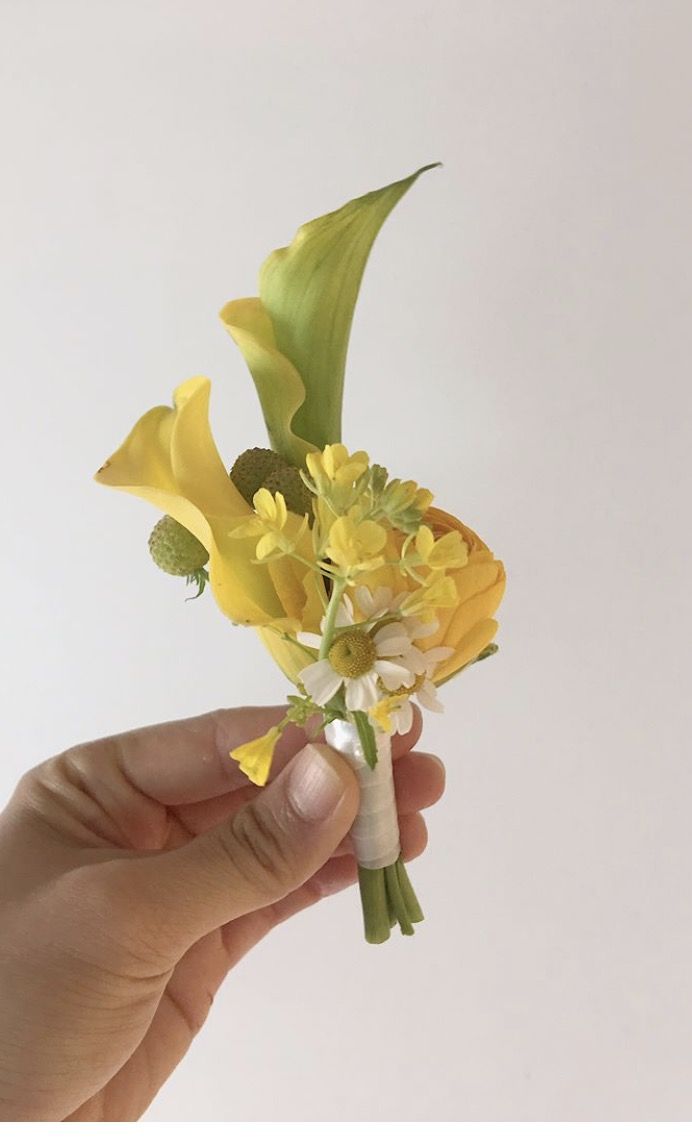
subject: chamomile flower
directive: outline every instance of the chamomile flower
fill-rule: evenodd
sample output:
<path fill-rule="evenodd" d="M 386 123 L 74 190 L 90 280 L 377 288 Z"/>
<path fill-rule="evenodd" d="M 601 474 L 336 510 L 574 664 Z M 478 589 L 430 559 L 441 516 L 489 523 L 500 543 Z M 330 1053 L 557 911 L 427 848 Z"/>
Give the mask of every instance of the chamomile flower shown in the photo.
<path fill-rule="evenodd" d="M 412 685 L 403 685 L 398 689 L 385 697 L 369 709 L 370 717 L 381 729 L 391 733 L 405 734 L 411 729 L 413 722 L 413 710 L 411 701 L 415 699 L 420 705 L 430 711 L 439 712 L 443 711 L 443 706 L 437 695 L 437 689 L 431 678 L 440 662 L 448 658 L 453 652 L 453 648 L 439 647 L 423 652 L 416 648 L 403 659 L 417 671 Z M 423 664 L 422 670 L 418 670 L 419 663 Z"/>
<path fill-rule="evenodd" d="M 367 710 L 380 700 L 382 690 L 391 691 L 412 685 L 415 681 L 415 674 L 402 661 L 413 646 L 402 622 L 390 622 L 372 634 L 362 627 L 347 627 L 336 635 L 326 657 L 310 664 L 300 672 L 299 678 L 306 691 L 315 704 L 324 706 L 343 686 L 347 710 Z"/>

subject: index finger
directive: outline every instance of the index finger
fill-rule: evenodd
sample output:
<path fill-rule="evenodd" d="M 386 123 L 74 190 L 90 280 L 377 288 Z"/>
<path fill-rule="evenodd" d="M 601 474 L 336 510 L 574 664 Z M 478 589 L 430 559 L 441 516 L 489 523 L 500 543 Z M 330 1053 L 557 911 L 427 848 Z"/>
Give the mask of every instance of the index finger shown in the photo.
<path fill-rule="evenodd" d="M 198 716 L 144 727 L 95 741 L 87 746 L 100 776 L 109 765 L 120 770 L 130 784 L 142 793 L 164 805 L 176 806 L 210 799 L 251 785 L 228 752 L 241 744 L 264 734 L 285 716 L 286 706 L 259 706 L 215 710 Z M 276 775 L 307 741 L 306 731 L 290 723 L 278 742 L 272 767 L 272 777 Z M 421 734 L 421 715 L 416 707 L 413 726 L 407 734 L 392 737 L 392 754 L 396 758 L 414 747 Z"/>

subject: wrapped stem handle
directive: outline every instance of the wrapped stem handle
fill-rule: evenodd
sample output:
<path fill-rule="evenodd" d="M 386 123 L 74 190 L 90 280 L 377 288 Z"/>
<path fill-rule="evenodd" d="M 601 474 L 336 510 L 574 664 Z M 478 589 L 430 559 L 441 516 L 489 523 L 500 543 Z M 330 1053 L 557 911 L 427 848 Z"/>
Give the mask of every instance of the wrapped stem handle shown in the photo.
<path fill-rule="evenodd" d="M 395 863 L 400 855 L 399 829 L 392 767 L 391 736 L 376 730 L 377 762 L 374 769 L 367 764 L 356 726 L 343 720 L 334 720 L 325 727 L 325 741 L 346 758 L 356 774 L 360 787 L 360 807 L 350 833 L 357 862 L 365 869 L 383 869 Z"/>

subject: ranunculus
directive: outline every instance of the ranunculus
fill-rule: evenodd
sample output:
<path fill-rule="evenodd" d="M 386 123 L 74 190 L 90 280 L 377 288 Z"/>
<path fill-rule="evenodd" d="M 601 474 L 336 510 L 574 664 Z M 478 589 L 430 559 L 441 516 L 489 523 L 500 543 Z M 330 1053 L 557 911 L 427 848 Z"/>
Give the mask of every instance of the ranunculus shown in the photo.
<path fill-rule="evenodd" d="M 454 581 L 458 596 L 454 608 L 436 610 L 439 626 L 438 631 L 420 643 L 420 647 L 424 650 L 439 646 L 451 647 L 454 654 L 441 663 L 434 676 L 436 685 L 445 681 L 474 659 L 492 642 L 499 624 L 492 618 L 503 596 L 506 578 L 503 563 L 495 558 L 489 548 L 476 533 L 453 515 L 431 506 L 423 518 L 437 539 L 451 532 L 459 532 L 469 550 L 468 562 L 462 567 L 448 570 L 446 575 Z"/>
<path fill-rule="evenodd" d="M 443 683 L 476 658 L 493 640 L 499 625 L 493 618 L 503 596 L 505 585 L 505 572 L 503 563 L 495 558 L 489 548 L 476 533 L 453 515 L 431 506 L 422 518 L 436 540 L 450 533 L 459 533 L 468 550 L 468 559 L 463 566 L 445 570 L 445 577 L 454 583 L 457 595 L 454 605 L 435 608 L 434 614 L 439 626 L 435 633 L 417 642 L 422 651 L 440 647 L 452 648 L 452 655 L 440 663 L 432 677 L 436 684 Z M 288 641 L 270 628 L 258 629 L 261 639 L 279 666 L 293 683 L 308 660 L 306 651 L 293 641 Z M 358 580 L 373 590 L 379 586 L 389 587 L 393 594 L 418 588 L 417 584 L 394 567 L 382 567 L 362 575 Z M 401 535 L 389 534 L 387 552 L 392 559 L 397 557 L 401 544 Z"/>

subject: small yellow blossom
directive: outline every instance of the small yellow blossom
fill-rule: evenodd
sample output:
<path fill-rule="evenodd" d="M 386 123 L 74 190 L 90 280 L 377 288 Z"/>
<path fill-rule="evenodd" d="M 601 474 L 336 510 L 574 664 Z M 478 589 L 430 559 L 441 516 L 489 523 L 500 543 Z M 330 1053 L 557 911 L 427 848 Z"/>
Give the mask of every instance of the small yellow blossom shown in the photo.
<path fill-rule="evenodd" d="M 352 505 L 359 492 L 359 481 L 367 473 L 369 466 L 369 457 L 365 451 L 356 451 L 351 455 L 343 444 L 328 444 L 322 452 L 311 453 L 306 456 L 306 464 L 316 493 L 332 503 L 339 511 L 344 512 Z"/>
<path fill-rule="evenodd" d="M 433 497 L 432 493 L 426 489 L 422 488 L 413 480 L 405 480 L 393 479 L 385 488 L 383 499 L 387 506 L 396 512 L 413 506 L 417 509 L 424 510 L 428 508 L 432 501 Z"/>
<path fill-rule="evenodd" d="M 260 488 L 253 497 L 255 515 L 234 529 L 231 536 L 236 537 L 259 536 L 255 553 L 258 561 L 264 561 L 291 552 L 304 533 L 309 521 L 304 517 L 297 531 L 288 525 L 289 515 L 283 494 L 279 492 L 272 494 L 267 488 Z"/>
<path fill-rule="evenodd" d="M 435 570 L 426 584 L 408 594 L 401 604 L 401 612 L 407 616 L 430 611 L 439 608 L 451 608 L 457 603 L 457 591 L 454 581 L 440 570 Z"/>
<path fill-rule="evenodd" d="M 420 524 L 426 510 L 430 507 L 433 497 L 431 492 L 421 487 L 413 480 L 394 479 L 386 484 L 378 499 L 378 507 L 380 512 L 385 515 L 393 526 L 407 533 L 415 532 Z"/>
<path fill-rule="evenodd" d="M 357 451 L 350 455 L 345 445 L 338 443 L 325 446 L 322 452 L 311 453 L 306 456 L 306 462 L 309 472 L 316 484 L 327 482 L 343 486 L 355 482 L 367 469 L 369 465 L 369 457 L 365 451 Z"/>
<path fill-rule="evenodd" d="M 372 521 L 359 519 L 358 510 L 354 507 L 347 514 L 333 522 L 330 528 L 326 552 L 330 560 L 344 575 L 349 575 L 353 572 L 364 572 L 372 570 L 382 565 L 384 559 L 381 555 L 387 541 L 387 534 L 383 527 Z"/>
<path fill-rule="evenodd" d="M 369 709 L 368 714 L 375 724 L 384 732 L 388 734 L 393 734 L 392 713 L 400 709 L 403 705 L 408 697 L 408 695 L 398 695 L 394 694 L 383 698 Z"/>
<path fill-rule="evenodd" d="M 431 529 L 426 525 L 421 525 L 415 536 L 415 550 L 422 564 L 432 569 L 460 568 L 468 562 L 468 548 L 459 533 L 455 531 L 448 533 L 436 540 Z"/>
<path fill-rule="evenodd" d="M 261 786 L 266 784 L 269 774 L 276 744 L 282 732 L 282 726 L 278 725 L 273 727 L 264 735 L 234 748 L 229 754 L 231 758 L 238 762 L 241 771 L 255 784 Z"/>

